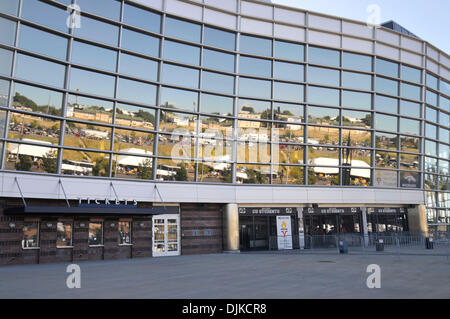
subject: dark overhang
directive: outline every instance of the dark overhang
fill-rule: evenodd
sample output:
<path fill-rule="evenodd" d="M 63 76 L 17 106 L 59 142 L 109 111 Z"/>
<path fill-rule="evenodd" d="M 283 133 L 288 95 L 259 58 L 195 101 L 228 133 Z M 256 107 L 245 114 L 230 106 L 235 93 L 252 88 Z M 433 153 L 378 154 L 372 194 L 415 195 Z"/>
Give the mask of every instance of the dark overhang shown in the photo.
<path fill-rule="evenodd" d="M 381 24 L 381 26 L 407 35 L 420 39 L 418 36 L 411 32 L 394 21 L 391 20 Z"/>

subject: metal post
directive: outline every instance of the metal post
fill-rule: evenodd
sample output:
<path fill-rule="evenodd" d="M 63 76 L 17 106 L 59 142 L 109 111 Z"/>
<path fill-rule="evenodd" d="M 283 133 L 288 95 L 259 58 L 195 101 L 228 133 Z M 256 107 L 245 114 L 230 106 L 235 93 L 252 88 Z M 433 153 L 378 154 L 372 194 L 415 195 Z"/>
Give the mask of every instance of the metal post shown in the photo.
<path fill-rule="evenodd" d="M 64 194 L 67 206 L 70 207 L 70 204 L 67 197 L 64 187 L 62 183 L 61 179 L 59 179 L 59 185 L 61 186 L 63 193 Z"/>
<path fill-rule="evenodd" d="M 223 219 L 224 231 L 223 241 L 224 247 L 224 252 L 233 253 L 240 253 L 239 246 L 239 219 L 238 204 L 227 204 L 225 207 Z"/>
<path fill-rule="evenodd" d="M 18 181 L 17 177 L 14 177 L 14 180 L 19 190 L 24 206 L 25 207 L 27 207 L 27 205 L 21 189 L 19 184 Z"/>

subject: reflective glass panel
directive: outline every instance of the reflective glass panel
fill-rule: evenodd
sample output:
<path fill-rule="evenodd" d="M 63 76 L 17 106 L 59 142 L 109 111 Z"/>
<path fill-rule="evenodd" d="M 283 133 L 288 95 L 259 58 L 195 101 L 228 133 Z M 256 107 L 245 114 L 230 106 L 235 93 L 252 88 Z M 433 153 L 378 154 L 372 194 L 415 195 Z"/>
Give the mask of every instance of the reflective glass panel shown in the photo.
<path fill-rule="evenodd" d="M 270 102 L 267 102 L 255 100 L 239 99 L 238 110 L 238 117 L 243 118 L 254 120 L 263 119 L 272 119 L 271 110 L 271 106 Z"/>
<path fill-rule="evenodd" d="M 271 60 L 260 59 L 243 56 L 240 56 L 240 72 L 241 74 L 257 76 L 262 77 L 271 77 L 272 73 L 272 65 Z"/>
<path fill-rule="evenodd" d="M 113 103 L 108 101 L 101 100 L 88 98 L 74 95 L 70 95 L 68 99 L 66 110 L 66 116 L 70 118 L 88 121 L 108 123 L 108 124 L 112 124 L 113 114 Z"/>
<path fill-rule="evenodd" d="M 263 80 L 252 79 L 241 77 L 239 80 L 239 94 L 242 96 L 257 97 L 261 98 L 270 99 L 271 97 L 271 82 Z"/>
<path fill-rule="evenodd" d="M 61 169 L 61 173 L 67 175 L 92 176 L 109 176 L 109 157 L 107 154 L 103 153 L 69 150 L 63 150 L 63 159 Z"/>
<path fill-rule="evenodd" d="M 396 96 L 398 95 L 398 82 L 384 78 L 378 77 L 376 77 L 376 91 L 382 93 L 388 94 Z"/>
<path fill-rule="evenodd" d="M 11 0 L 7 1 L 2 1 L 0 4 L 0 11 L 8 14 L 17 16 L 18 12 L 19 0 Z"/>
<path fill-rule="evenodd" d="M 154 130 L 155 120 L 155 109 L 141 107 L 119 103 L 116 108 L 116 113 L 115 124 L 117 125 L 136 128 L 150 130 Z"/>
<path fill-rule="evenodd" d="M 39 146 L 28 144 L 22 144 L 7 142 L 6 144 L 7 152 L 7 157 L 5 160 L 4 168 L 9 170 L 26 171 L 45 173 L 56 173 L 56 161 L 58 149 L 51 146 L 51 142 L 38 141 L 25 138 L 23 141 L 43 143 L 44 144 L 49 144 L 49 146 Z"/>
<path fill-rule="evenodd" d="M 431 105 L 436 106 L 437 106 L 437 94 L 431 91 L 427 90 L 426 93 L 426 102 Z"/>
<path fill-rule="evenodd" d="M 437 123 L 437 117 L 438 111 L 432 108 L 428 107 L 426 107 L 426 120 Z"/>
<path fill-rule="evenodd" d="M 372 76 L 370 75 L 344 71 L 343 73 L 342 86 L 344 87 L 363 90 L 370 91 L 372 90 Z"/>
<path fill-rule="evenodd" d="M 157 169 L 157 173 L 156 180 L 182 181 L 195 181 L 195 162 L 189 161 L 175 162 L 171 160 L 162 159 L 158 159 L 157 163 L 158 165 Z"/>
<path fill-rule="evenodd" d="M 122 53 L 120 57 L 120 73 L 143 79 L 151 81 L 157 81 L 158 67 L 158 62 L 151 60 L 142 58 L 132 55 Z"/>
<path fill-rule="evenodd" d="M 94 41 L 103 43 L 108 44 L 113 46 L 117 46 L 119 33 L 119 28 L 116 26 L 83 16 L 82 19 L 82 28 L 75 28 L 74 34 L 77 36 Z"/>
<path fill-rule="evenodd" d="M 111 129 L 106 127 L 96 125 L 80 123 L 69 121 L 67 121 L 66 126 L 66 133 L 64 137 L 64 145 L 73 147 L 93 149 L 102 150 L 109 150 L 111 141 Z"/>
<path fill-rule="evenodd" d="M 339 110 L 330 108 L 318 107 L 309 106 L 308 109 L 308 122 L 323 125 L 339 125 Z"/>
<path fill-rule="evenodd" d="M 201 25 L 193 23 L 169 17 L 166 17 L 165 26 L 165 35 L 167 36 L 185 40 L 193 42 L 200 42 L 201 34 Z"/>
<path fill-rule="evenodd" d="M 391 152 L 376 151 L 375 155 L 376 167 L 387 168 L 397 168 L 398 164 L 398 157 L 397 153 Z"/>
<path fill-rule="evenodd" d="M 33 28 L 27 26 L 22 24 L 20 28 L 19 47 L 23 49 L 41 54 L 52 57 L 62 60 L 66 60 L 67 50 L 67 44 L 68 42 L 66 38 L 58 36 Z"/>
<path fill-rule="evenodd" d="M 444 125 L 442 126 L 448 127 L 449 125 L 449 121 L 450 115 L 442 112 L 440 112 L 439 115 L 439 124 Z"/>
<path fill-rule="evenodd" d="M 418 103 L 411 102 L 403 100 L 401 100 L 400 105 L 400 114 L 418 118 L 420 117 L 421 109 L 421 105 Z"/>
<path fill-rule="evenodd" d="M 344 110 L 342 110 L 342 126 L 353 127 L 360 127 L 371 128 L 372 124 L 371 123 L 372 117 L 371 113 L 354 111 Z"/>
<path fill-rule="evenodd" d="M 152 56 L 157 57 L 159 56 L 159 51 L 160 39 L 156 37 L 151 36 L 124 28 L 122 32 L 122 36 L 121 47 L 125 49 Z"/>
<path fill-rule="evenodd" d="M 281 165 L 277 167 L 277 171 L 272 180 L 272 184 L 290 184 L 303 185 L 304 183 L 304 172 L 305 168 L 300 166 L 293 166 Z"/>
<path fill-rule="evenodd" d="M 427 123 L 425 125 L 425 136 L 432 139 L 437 139 L 437 127 L 434 125 Z"/>
<path fill-rule="evenodd" d="M 398 63 L 391 62 L 383 59 L 377 58 L 376 63 L 376 72 L 379 74 L 385 75 L 387 76 L 399 78 L 399 67 Z"/>
<path fill-rule="evenodd" d="M 274 105 L 274 120 L 288 122 L 292 124 L 304 122 L 304 105 L 291 104 L 275 102 Z"/>
<path fill-rule="evenodd" d="M 383 187 L 397 187 L 397 172 L 395 171 L 381 170 L 375 170 L 374 177 L 374 186 Z"/>
<path fill-rule="evenodd" d="M 419 151 L 419 138 L 406 136 L 400 136 L 400 150 L 409 152 L 413 152 L 418 153 Z"/>
<path fill-rule="evenodd" d="M 446 143 L 450 143 L 449 138 L 449 130 L 441 127 L 439 129 L 439 140 Z"/>
<path fill-rule="evenodd" d="M 0 106 L 6 106 L 8 105 L 9 91 L 10 83 L 9 81 L 1 80 L 0 78 Z"/>
<path fill-rule="evenodd" d="M 233 113 L 233 102 L 234 104 L 233 98 L 226 97 L 208 94 L 201 94 L 201 101 L 200 112 L 208 113 L 213 114 L 231 116 Z"/>
<path fill-rule="evenodd" d="M 376 148 L 386 149 L 393 150 L 397 150 L 397 142 L 398 138 L 397 135 L 379 132 L 376 132 L 375 136 L 376 144 Z"/>
<path fill-rule="evenodd" d="M 161 22 L 161 16 L 148 10 L 145 10 L 141 8 L 125 3 L 124 5 L 124 9 L 123 22 L 130 25 L 149 31 L 153 32 L 158 33 L 160 32 Z"/>
<path fill-rule="evenodd" d="M 315 47 L 309 47 L 308 58 L 309 56 L 309 62 L 311 63 L 330 66 L 339 67 L 340 65 L 340 52 L 335 50 L 321 48 Z"/>
<path fill-rule="evenodd" d="M 421 70 L 403 65 L 401 66 L 402 78 L 402 79 L 407 80 L 413 82 L 419 83 L 419 85 L 422 81 L 421 79 L 422 75 Z"/>
<path fill-rule="evenodd" d="M 16 30 L 16 23 L 10 20 L 6 19 L 0 17 L 0 30 L 2 30 L 2 32 L 0 32 L 0 43 L 13 46 L 15 42 Z"/>
<path fill-rule="evenodd" d="M 340 84 L 340 72 L 337 70 L 315 67 L 309 67 L 308 72 L 308 82 L 311 83 L 326 85 L 333 86 L 339 86 Z"/>
<path fill-rule="evenodd" d="M 291 81 L 302 82 L 304 81 L 304 67 L 303 65 L 284 62 L 275 61 L 274 64 L 274 78 L 278 79 Z"/>
<path fill-rule="evenodd" d="M 250 36 L 245 35 L 241 35 L 240 40 L 240 52 L 270 57 L 272 56 L 272 41 L 268 39 L 261 38 Z"/>
<path fill-rule="evenodd" d="M 204 71 L 202 74 L 202 89 L 206 91 L 210 91 L 223 93 L 228 94 L 234 94 L 234 76 L 230 76 L 217 73 L 210 72 Z"/>
<path fill-rule="evenodd" d="M 51 28 L 60 31 L 64 32 L 68 32 L 67 21 L 68 13 L 64 10 L 57 7 L 49 4 L 45 2 L 37 1 L 23 1 L 22 10 L 22 18 Z"/>
<path fill-rule="evenodd" d="M 176 61 L 187 64 L 198 65 L 200 64 L 200 48 L 198 47 L 184 44 L 168 40 L 164 41 L 164 57 L 169 60 Z"/>
<path fill-rule="evenodd" d="M 161 88 L 161 96 L 160 100 L 161 102 L 161 106 L 168 108 L 185 109 L 183 110 L 197 111 L 198 99 L 198 93 L 190 91 L 184 90 L 175 89 L 166 87 Z"/>
<path fill-rule="evenodd" d="M 367 93 L 363 93 L 350 91 L 343 91 L 342 100 L 342 106 L 360 109 L 365 109 L 370 110 L 372 102 L 371 101 L 372 97 L 371 94 Z"/>
<path fill-rule="evenodd" d="M 79 91 L 93 94 L 102 96 L 113 97 L 114 95 L 115 78 L 111 76 L 101 74 L 83 70 L 75 68 L 72 68 L 70 78 L 70 90 L 75 91 Z"/>
<path fill-rule="evenodd" d="M 59 145 L 60 127 L 60 121 L 38 116 L 29 115 L 20 113 L 11 112 L 10 115 L 8 138 L 37 143 L 52 145 Z M 35 156 L 37 159 L 42 159 L 47 152 L 53 152 L 57 149 L 48 149 L 44 148 L 38 149 L 45 153 L 38 153 L 33 154 L 33 150 L 34 146 L 27 146 L 21 147 L 19 144 L 17 151 L 19 155 Z M 52 172 L 56 172 L 56 165 L 55 168 Z"/>
<path fill-rule="evenodd" d="M 302 85 L 294 84 L 279 82 L 274 82 L 274 93 L 273 98 L 277 100 L 291 101 L 296 102 L 303 102 L 304 100 L 304 86 Z"/>
<path fill-rule="evenodd" d="M 73 42 L 72 61 L 74 63 L 89 66 L 93 68 L 97 68 L 106 70 L 111 72 L 115 72 L 117 63 L 117 52 L 112 50 L 105 49 L 100 47 L 87 44 L 82 42 L 75 41 Z"/>
<path fill-rule="evenodd" d="M 303 62 L 304 60 L 304 45 L 296 44 L 288 42 L 281 41 L 275 40 L 274 49 L 274 57 L 277 58 L 286 60 L 290 60 L 299 62 Z"/>
<path fill-rule="evenodd" d="M 402 83 L 401 86 L 401 96 L 407 98 L 417 100 L 421 100 L 421 87 L 413 85 L 408 84 L 406 83 Z"/>
<path fill-rule="evenodd" d="M 339 104 L 339 90 L 335 89 L 322 88 L 320 87 L 309 86 L 308 89 L 308 102 L 312 104 L 318 104 L 334 106 L 338 106 Z"/>
<path fill-rule="evenodd" d="M 194 88 L 198 88 L 199 82 L 199 70 L 167 64 L 164 64 L 163 67 L 162 81 L 165 83 L 170 84 L 187 87 Z"/>
<path fill-rule="evenodd" d="M 426 86 L 427 86 L 434 89 L 434 90 L 438 90 L 438 79 L 434 76 L 430 74 L 427 73 L 426 78 Z"/>
<path fill-rule="evenodd" d="M 12 104 L 13 108 L 42 113 L 53 115 L 61 116 L 62 98 L 63 97 L 62 93 L 35 87 L 18 83 L 15 83 L 14 90 L 14 96 Z"/>
<path fill-rule="evenodd" d="M 425 141 L 425 154 L 428 155 L 433 156 L 437 156 L 437 143 L 432 141 L 426 140 Z"/>
<path fill-rule="evenodd" d="M 378 130 L 397 131 L 397 117 L 380 114 L 376 114 L 375 117 L 375 128 Z"/>
<path fill-rule="evenodd" d="M 225 49 L 233 51 L 235 50 L 236 37 L 235 33 L 230 32 L 217 29 L 205 26 L 204 31 L 204 44 L 219 48 Z"/>
<path fill-rule="evenodd" d="M 372 58 L 369 56 L 361 55 L 352 53 L 344 52 L 343 55 L 343 68 L 362 71 L 371 72 L 372 70 Z"/>
<path fill-rule="evenodd" d="M 203 54 L 203 67 L 230 72 L 235 72 L 235 57 L 234 55 L 221 52 L 213 50 L 204 49 Z"/>
<path fill-rule="evenodd" d="M 198 116 L 189 114 L 170 112 L 165 110 L 161 112 L 159 127 L 159 131 L 164 132 L 172 132 L 176 134 L 187 134 L 196 135 L 197 133 Z"/>
<path fill-rule="evenodd" d="M 119 81 L 117 97 L 121 99 L 141 103 L 151 105 L 156 105 L 156 86 L 154 85 L 144 83 L 126 79 L 120 78 Z"/>
<path fill-rule="evenodd" d="M 119 1 L 113 0 L 98 0 L 94 1 L 90 0 L 77 0 L 76 4 L 80 7 L 82 11 L 89 12 L 101 16 L 114 20 L 120 20 L 120 9 L 121 5 Z M 70 0 L 68 0 L 68 1 L 70 5 Z"/>
<path fill-rule="evenodd" d="M 39 83 L 62 88 L 64 84 L 65 72 L 65 67 L 64 65 L 46 61 L 22 54 L 18 54 L 17 57 L 15 73 L 16 73 L 16 77 Z"/>
<path fill-rule="evenodd" d="M 10 76 L 11 74 L 12 67 L 13 53 L 12 51 L 6 50 L 0 48 L 0 62 L 1 60 L 0 69 L 0 74 L 3 75 Z"/>

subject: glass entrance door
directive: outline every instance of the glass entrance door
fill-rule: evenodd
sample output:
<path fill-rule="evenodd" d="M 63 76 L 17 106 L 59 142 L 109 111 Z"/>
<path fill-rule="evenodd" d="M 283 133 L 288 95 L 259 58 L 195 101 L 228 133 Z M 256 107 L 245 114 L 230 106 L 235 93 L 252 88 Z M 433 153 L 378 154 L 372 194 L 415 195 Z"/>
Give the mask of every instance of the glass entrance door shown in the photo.
<path fill-rule="evenodd" d="M 179 219 L 179 215 L 157 215 L 153 217 L 153 257 L 164 256 L 173 256 L 180 255 L 180 234 Z"/>

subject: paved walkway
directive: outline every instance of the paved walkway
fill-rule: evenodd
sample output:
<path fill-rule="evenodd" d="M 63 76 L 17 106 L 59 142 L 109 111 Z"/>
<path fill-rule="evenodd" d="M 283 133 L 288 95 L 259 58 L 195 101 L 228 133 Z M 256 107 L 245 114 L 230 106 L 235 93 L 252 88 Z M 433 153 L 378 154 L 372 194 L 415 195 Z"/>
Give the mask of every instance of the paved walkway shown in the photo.
<path fill-rule="evenodd" d="M 184 299 L 215 298 L 233 299 L 248 298 L 252 299 L 303 298 L 450 298 L 450 264 L 445 256 L 385 255 L 354 254 L 340 255 L 335 253 L 316 255 L 312 254 L 276 253 L 242 253 L 168 257 L 79 263 L 81 270 L 81 289 L 69 289 L 66 285 L 66 264 L 0 266 L 0 298 L 180 298 Z M 367 289 L 366 280 L 369 275 L 366 271 L 368 264 L 378 264 L 381 268 L 381 289 Z"/>

